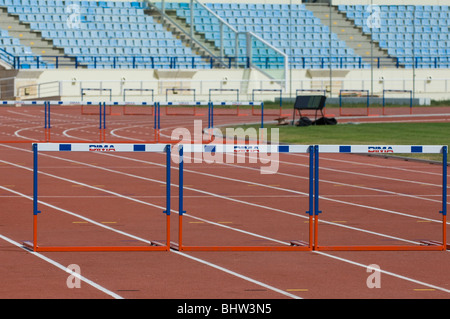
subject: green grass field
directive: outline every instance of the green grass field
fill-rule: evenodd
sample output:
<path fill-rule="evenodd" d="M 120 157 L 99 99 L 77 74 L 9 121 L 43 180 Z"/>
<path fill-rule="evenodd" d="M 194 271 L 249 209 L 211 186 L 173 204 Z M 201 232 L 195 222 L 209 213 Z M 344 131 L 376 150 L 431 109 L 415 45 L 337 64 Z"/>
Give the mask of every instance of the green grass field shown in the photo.
<path fill-rule="evenodd" d="M 279 135 L 280 143 L 293 144 L 367 144 L 390 145 L 450 145 L 450 123 L 365 123 L 363 124 L 347 124 L 310 126 L 304 127 L 290 126 L 264 125 L 268 130 L 268 139 L 270 142 L 271 134 L 271 129 L 279 129 Z M 438 161 L 442 161 L 442 156 L 438 154 L 425 154 L 401 155 L 405 156 Z M 258 129 L 259 125 L 240 126 L 245 129 L 251 127 Z"/>
<path fill-rule="evenodd" d="M 430 106 L 450 106 L 450 100 L 431 100 Z M 341 107 L 350 108 L 363 108 L 367 107 L 367 103 L 346 103 Z M 264 108 L 271 109 L 275 109 L 280 107 L 280 103 L 272 101 L 264 101 Z M 293 102 L 284 100 L 281 104 L 282 108 L 291 110 L 293 106 Z M 389 107 L 407 107 L 410 105 L 400 104 L 392 104 L 388 103 L 384 106 Z M 339 104 L 334 104 L 327 102 L 326 104 L 326 108 L 331 109 L 335 108 L 339 108 Z M 382 104 L 373 103 L 369 106 L 374 107 L 382 107 Z"/>

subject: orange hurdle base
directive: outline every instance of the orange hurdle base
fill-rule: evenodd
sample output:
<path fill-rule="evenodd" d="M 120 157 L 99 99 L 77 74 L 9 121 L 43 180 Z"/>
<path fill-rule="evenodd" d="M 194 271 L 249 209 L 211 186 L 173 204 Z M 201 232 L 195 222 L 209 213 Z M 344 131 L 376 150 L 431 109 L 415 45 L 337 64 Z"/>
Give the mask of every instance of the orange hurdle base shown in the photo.
<path fill-rule="evenodd" d="M 282 246 L 187 246 L 183 245 L 183 215 L 179 213 L 179 218 L 178 243 L 171 241 L 170 244 L 170 248 L 179 251 L 313 251 L 313 245 L 312 243 L 313 239 L 313 217 L 314 216 L 310 215 L 309 220 L 309 243 L 304 241 L 298 240 L 291 240 L 290 245 Z"/>
<path fill-rule="evenodd" d="M 319 251 L 440 251 L 445 250 L 444 244 L 439 245 L 424 245 L 400 246 L 402 245 L 397 246 L 391 245 L 393 246 L 318 246 L 313 249 Z"/>
<path fill-rule="evenodd" d="M 173 249 L 179 251 L 312 251 L 312 246 L 300 246 L 291 244 L 291 246 L 182 246 L 180 247 L 178 243 L 174 243 L 172 242 L 170 246 Z"/>
<path fill-rule="evenodd" d="M 448 244 L 443 245 L 443 243 L 438 241 L 430 240 L 424 240 L 420 242 L 423 243 L 421 244 L 432 246 L 441 246 L 445 249 L 442 250 L 450 250 L 450 244 L 446 243 Z"/>
<path fill-rule="evenodd" d="M 23 242 L 24 249 L 25 248 L 35 252 L 99 252 L 138 251 L 169 251 L 170 247 L 157 242 L 151 242 L 151 245 L 147 246 L 74 246 L 64 247 L 66 246 L 59 247 L 53 246 L 43 247 L 35 246 L 33 242 L 27 241 Z"/>

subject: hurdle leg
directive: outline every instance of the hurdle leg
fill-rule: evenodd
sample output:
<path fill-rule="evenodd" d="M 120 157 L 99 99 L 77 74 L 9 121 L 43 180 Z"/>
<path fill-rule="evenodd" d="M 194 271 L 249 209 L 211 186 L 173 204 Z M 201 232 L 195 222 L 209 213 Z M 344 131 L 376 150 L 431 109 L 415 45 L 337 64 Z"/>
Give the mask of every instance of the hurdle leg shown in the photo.
<path fill-rule="evenodd" d="M 40 212 L 38 209 L 38 152 L 37 145 L 35 142 L 32 146 L 33 156 L 33 242 L 27 241 L 23 242 L 24 247 L 31 250 L 36 252 L 38 250 L 37 243 L 37 216 Z"/>

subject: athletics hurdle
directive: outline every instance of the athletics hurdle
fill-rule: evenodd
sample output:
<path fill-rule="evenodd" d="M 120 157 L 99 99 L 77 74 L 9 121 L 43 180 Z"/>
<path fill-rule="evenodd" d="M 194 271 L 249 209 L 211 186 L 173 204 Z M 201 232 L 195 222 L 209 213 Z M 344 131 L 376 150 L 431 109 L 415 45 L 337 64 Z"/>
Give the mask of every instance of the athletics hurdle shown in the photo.
<path fill-rule="evenodd" d="M 212 116 L 247 116 L 248 114 L 241 113 L 240 108 L 240 106 L 250 106 L 252 107 L 252 111 L 251 115 L 260 116 L 263 118 L 264 104 L 262 101 L 261 103 L 255 102 L 235 102 L 231 101 L 225 102 L 212 102 L 211 100 L 211 109 L 210 109 Z M 216 112 L 215 107 L 217 107 L 218 106 L 236 106 L 236 111 L 232 113 L 230 112 Z M 261 105 L 261 113 L 257 114 L 253 111 L 255 105 Z"/>
<path fill-rule="evenodd" d="M 165 115 L 170 116 L 187 116 L 185 115 L 194 116 L 203 116 L 206 114 L 202 113 L 197 113 L 197 106 L 202 106 L 209 105 L 208 102 L 201 102 L 197 101 L 189 102 L 171 102 L 168 101 L 164 102 L 158 102 L 159 104 L 164 106 L 165 108 Z M 169 112 L 169 107 L 172 107 L 170 106 L 180 107 L 184 107 L 185 109 L 189 106 L 189 113 L 188 111 L 184 112 Z"/>
<path fill-rule="evenodd" d="M 95 145 L 87 143 L 64 144 L 58 143 L 35 143 L 32 145 L 33 155 L 33 242 L 27 241 L 23 243 L 24 247 L 36 252 L 62 252 L 75 251 L 79 252 L 96 251 L 166 251 L 170 249 L 170 211 L 171 183 L 170 179 L 171 169 L 171 149 L 170 145 L 160 144 L 124 144 L 110 145 L 103 149 L 104 145 Z M 154 241 L 150 241 L 150 245 L 142 246 L 38 246 L 38 215 L 42 213 L 39 209 L 38 188 L 38 152 L 89 152 L 93 151 L 97 152 L 110 151 L 112 146 L 115 152 L 149 152 L 166 153 L 166 208 L 163 212 L 166 216 L 166 244 Z"/>
<path fill-rule="evenodd" d="M 413 94 L 412 90 L 383 90 L 382 105 L 382 114 L 385 115 L 386 115 L 385 109 L 386 105 L 386 96 L 385 98 L 386 92 L 393 93 L 409 93 L 409 114 L 412 114 L 413 112 L 412 107 L 413 103 L 413 99 L 412 98 Z"/>
<path fill-rule="evenodd" d="M 225 89 L 221 88 L 217 89 L 212 88 L 210 89 L 209 90 L 209 99 L 210 103 L 212 101 L 211 96 L 212 98 L 211 94 L 213 91 L 224 92 L 236 92 L 236 101 L 239 101 L 239 89 Z"/>
<path fill-rule="evenodd" d="M 112 89 L 106 88 L 81 88 L 81 101 L 85 100 L 84 99 L 85 91 L 97 91 L 101 92 L 108 91 L 109 93 L 109 99 L 111 102 L 112 98 Z"/>
<path fill-rule="evenodd" d="M 253 89 L 252 92 L 252 102 L 256 101 L 255 100 L 254 96 L 255 92 L 266 92 L 264 91 L 271 92 L 278 92 L 280 93 L 280 97 L 279 112 L 276 114 L 271 114 L 269 115 L 277 116 L 281 116 L 290 115 L 288 114 L 283 114 L 282 111 L 282 90 L 280 89 Z M 253 107 L 252 109 L 252 115 L 260 115 L 256 113 L 255 114 Z M 270 114 L 265 114 L 268 115 Z"/>
<path fill-rule="evenodd" d="M 153 116 L 153 121 L 154 137 L 153 141 L 144 141 L 141 143 L 160 143 L 160 130 L 161 126 L 160 121 L 160 106 L 159 102 L 147 102 L 103 102 L 103 111 L 100 112 L 100 119 L 101 141 L 106 141 L 106 113 L 105 111 L 106 105 L 113 106 L 120 106 L 125 107 L 129 106 L 146 107 L 152 109 L 151 113 L 138 113 L 124 114 L 122 115 L 149 116 Z M 114 141 L 108 140 L 108 142 L 118 142 Z"/>
<path fill-rule="evenodd" d="M 123 101 L 128 103 L 124 105 L 123 106 L 123 114 L 126 115 L 153 115 L 153 108 L 150 108 L 151 112 L 148 112 L 148 107 L 152 104 L 146 103 L 145 104 L 133 103 L 127 102 L 126 96 L 126 92 L 141 92 L 141 96 L 143 91 L 144 92 L 151 92 L 151 101 L 154 101 L 154 90 L 152 89 L 142 89 L 124 88 L 123 91 Z M 127 109 L 131 107 L 133 107 L 133 109 L 138 108 L 140 112 L 134 112 L 136 111 L 131 112 Z M 145 108 L 146 112 L 142 112 Z"/>
<path fill-rule="evenodd" d="M 214 107 L 215 104 L 222 105 L 236 105 L 237 107 L 237 114 L 239 114 L 239 106 L 250 106 L 254 107 L 257 103 L 251 102 L 209 102 L 208 107 L 208 129 L 210 129 L 214 128 L 214 116 L 217 115 L 230 115 L 228 114 L 220 113 L 216 114 Z M 259 114 L 261 123 L 261 128 L 264 128 L 264 104 L 265 103 L 261 102 L 261 113 Z"/>
<path fill-rule="evenodd" d="M 195 104 L 196 100 L 196 89 L 184 88 L 167 88 L 166 91 L 166 104 L 162 104 L 165 105 L 165 115 L 197 115 L 196 112 Z M 179 91 L 192 92 L 193 92 L 193 100 L 194 104 L 189 104 L 189 102 L 185 103 L 181 102 L 174 103 L 169 101 L 168 94 L 169 91 L 172 91 L 174 94 L 178 94 Z M 177 112 L 173 113 L 169 113 L 169 106 L 185 106 L 183 105 L 188 105 L 186 106 L 192 105 L 194 106 L 193 111 L 192 113 Z"/>
<path fill-rule="evenodd" d="M 151 92 L 151 97 L 153 102 L 154 98 L 154 89 L 145 89 L 141 88 L 137 89 L 133 88 L 124 88 L 123 91 L 123 101 L 127 101 L 126 96 L 126 92 L 141 92 L 141 96 L 142 94 L 142 92 Z"/>
<path fill-rule="evenodd" d="M 51 126 L 50 117 L 50 105 L 48 101 L 10 101 L 6 100 L 4 101 L 0 101 L 0 105 L 7 106 L 21 107 L 26 106 L 44 106 L 44 140 L 36 138 L 33 142 L 39 142 L 43 141 L 48 142 L 50 139 L 50 130 Z M 2 140 L 1 143 L 30 143 L 30 140 L 12 141 L 14 140 Z M 2 124 L 5 125 L 6 119 L 4 119 Z"/>
<path fill-rule="evenodd" d="M 81 105 L 82 110 L 84 105 L 95 106 L 95 108 L 98 103 L 98 112 L 94 113 L 88 113 L 88 115 L 99 115 L 99 141 L 102 142 L 105 140 L 105 126 L 106 104 L 103 102 L 92 102 L 88 101 L 84 102 L 76 102 L 54 101 L 47 101 L 48 107 L 48 139 L 45 141 L 50 142 L 50 133 L 51 127 L 50 123 L 51 115 L 51 105 L 58 106 L 77 106 Z"/>
<path fill-rule="evenodd" d="M 448 147 L 437 145 L 348 145 L 316 145 L 314 148 L 314 204 L 315 226 L 314 234 L 315 238 L 314 243 L 314 250 L 331 251 L 426 251 L 435 251 L 448 249 L 449 245 L 446 244 L 447 232 L 446 226 L 447 204 L 447 159 Z M 375 153 L 406 154 L 420 153 L 437 154 L 442 154 L 442 210 L 438 212 L 442 215 L 442 243 L 437 241 L 425 240 L 417 243 L 417 245 L 362 245 L 322 246 L 318 245 L 318 236 L 319 232 L 318 227 L 319 222 L 318 215 L 322 213 L 319 209 L 319 153 L 332 153 L 336 154 L 340 153 L 349 154 L 371 154 Z"/>
<path fill-rule="evenodd" d="M 178 153 L 179 157 L 179 208 L 178 212 L 179 216 L 178 243 L 171 242 L 171 248 L 179 251 L 311 251 L 313 248 L 313 160 L 314 152 L 312 146 L 302 145 L 239 145 L 233 144 L 229 145 L 223 144 L 212 145 L 192 144 L 179 145 Z M 184 209 L 184 152 L 189 153 L 201 152 L 204 153 L 237 153 L 246 154 L 250 152 L 267 153 L 298 153 L 309 154 L 309 210 L 306 212 L 309 216 L 309 242 L 298 240 L 294 240 L 284 246 L 280 245 L 243 246 L 188 246 L 183 243 L 183 216 L 187 213 Z"/>
<path fill-rule="evenodd" d="M 342 97 L 344 94 L 348 96 L 350 94 L 357 94 L 356 98 L 362 97 L 361 96 L 361 94 L 364 93 L 366 94 L 366 115 L 369 116 L 370 114 L 369 109 L 370 105 L 370 101 L 369 90 L 340 90 L 339 95 L 339 115 L 342 116 L 359 116 L 363 114 L 344 114 L 342 111 Z"/>
<path fill-rule="evenodd" d="M 98 112 L 94 113 L 99 117 L 99 141 L 104 140 L 104 132 L 105 107 L 104 103 L 100 102 L 82 102 L 48 101 L 1 101 L 0 104 L 3 105 L 15 105 L 26 106 L 30 105 L 39 106 L 44 105 L 44 140 L 35 140 L 31 141 L 32 142 L 43 142 L 41 141 L 49 142 L 51 141 L 52 117 L 52 112 L 54 112 L 53 106 L 79 106 L 88 105 L 97 107 L 98 103 Z M 25 141 L 30 143 L 31 140 Z"/>
<path fill-rule="evenodd" d="M 109 101 L 112 101 L 112 89 L 102 88 L 81 88 L 81 100 L 83 103 L 84 99 L 85 91 L 98 91 L 102 92 L 107 91 L 109 92 Z M 81 102 L 81 114 L 84 115 L 98 115 L 98 113 L 91 111 L 86 111 L 84 106 L 94 105 L 97 103 L 87 102 L 86 105 L 82 103 Z M 109 105 L 108 114 L 111 114 L 111 106 L 110 107 Z"/>

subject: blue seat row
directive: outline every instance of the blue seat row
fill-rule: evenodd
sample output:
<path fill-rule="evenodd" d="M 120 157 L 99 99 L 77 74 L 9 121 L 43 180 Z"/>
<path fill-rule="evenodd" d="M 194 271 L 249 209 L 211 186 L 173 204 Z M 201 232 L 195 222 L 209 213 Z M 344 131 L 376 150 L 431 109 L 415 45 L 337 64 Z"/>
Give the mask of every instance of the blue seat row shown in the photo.
<path fill-rule="evenodd" d="M 448 6 L 444 5 L 387 5 L 381 5 L 380 8 L 381 12 L 431 12 L 433 11 L 438 12 L 445 11 L 449 11 Z M 368 6 L 366 5 L 338 5 L 338 9 L 341 11 L 350 11 L 354 10 L 359 12 L 366 11 Z"/>
<path fill-rule="evenodd" d="M 142 56 L 157 56 L 180 55 L 184 56 L 186 55 L 190 55 L 191 53 L 189 48 L 169 48 L 163 47 L 157 48 L 123 47 L 125 48 L 117 47 L 82 47 L 76 46 L 72 47 L 68 46 L 69 47 L 65 47 L 65 52 L 70 55 L 103 56 Z"/>
<path fill-rule="evenodd" d="M 7 6 L 8 13 L 15 14 L 55 14 L 62 15 L 66 17 L 73 13 L 72 9 L 73 10 L 77 10 L 81 15 L 107 15 L 118 16 L 141 17 L 146 17 L 142 11 L 143 10 L 139 10 L 130 8 L 115 8 L 87 7 L 71 8 L 66 6 L 62 7 L 39 7 Z"/>
<path fill-rule="evenodd" d="M 125 1 L 94 1 L 58 0 L 0 0 L 0 6 L 13 6 L 36 7 L 65 7 L 71 5 L 76 5 L 86 7 L 114 8 L 131 8 L 140 9 L 144 6 L 138 1 L 131 1 L 133 2 Z"/>

